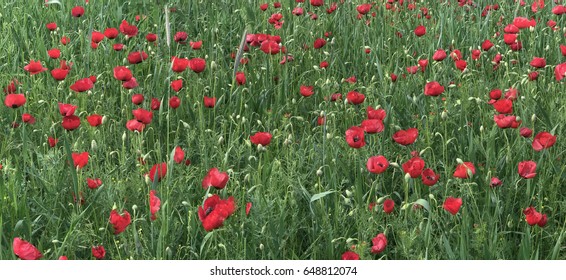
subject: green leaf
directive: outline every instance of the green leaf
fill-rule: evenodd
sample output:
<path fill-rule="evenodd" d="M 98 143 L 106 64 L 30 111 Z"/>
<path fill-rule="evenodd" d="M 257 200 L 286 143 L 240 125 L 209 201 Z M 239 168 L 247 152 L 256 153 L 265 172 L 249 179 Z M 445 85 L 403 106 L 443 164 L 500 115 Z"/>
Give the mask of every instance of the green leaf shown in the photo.
<path fill-rule="evenodd" d="M 415 202 L 413 203 L 418 204 L 422 206 L 429 212 L 430 212 L 430 206 L 428 202 L 429 201 L 427 201 L 423 199 L 419 199 Z"/>
<path fill-rule="evenodd" d="M 313 195 L 310 200 L 311 203 L 324 197 L 328 195 L 329 194 L 337 192 L 338 191 L 332 190 L 330 191 L 328 191 L 316 194 Z"/>

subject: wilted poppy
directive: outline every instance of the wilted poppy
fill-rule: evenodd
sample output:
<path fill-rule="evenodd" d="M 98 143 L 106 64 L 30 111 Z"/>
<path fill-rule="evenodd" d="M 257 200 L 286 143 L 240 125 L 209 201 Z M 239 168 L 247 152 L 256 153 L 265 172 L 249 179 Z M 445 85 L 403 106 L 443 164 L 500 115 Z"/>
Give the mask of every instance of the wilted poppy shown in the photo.
<path fill-rule="evenodd" d="M 194 50 L 199 50 L 202 46 L 203 41 L 201 39 L 200 41 L 196 41 L 196 42 L 191 41 L 189 42 L 189 46 Z"/>
<path fill-rule="evenodd" d="M 198 211 L 199 220 L 201 221 L 203 226 L 206 231 L 211 231 L 222 226 L 225 219 L 229 217 L 235 210 L 235 206 L 234 197 L 230 196 L 227 200 L 223 200 L 216 194 L 206 199 L 203 206 L 199 206 Z"/>
<path fill-rule="evenodd" d="M 248 216 L 252 207 L 252 203 L 251 202 L 247 202 L 246 204 L 246 208 L 245 210 L 246 216 Z"/>

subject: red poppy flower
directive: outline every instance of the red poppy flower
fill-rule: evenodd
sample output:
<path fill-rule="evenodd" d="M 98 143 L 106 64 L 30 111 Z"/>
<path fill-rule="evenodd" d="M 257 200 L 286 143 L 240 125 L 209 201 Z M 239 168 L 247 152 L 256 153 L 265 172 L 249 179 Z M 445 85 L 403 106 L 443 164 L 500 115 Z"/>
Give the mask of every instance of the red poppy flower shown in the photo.
<path fill-rule="evenodd" d="M 114 229 L 114 235 L 117 235 L 124 231 L 131 222 L 131 217 L 127 210 L 123 210 L 123 214 L 119 214 L 114 208 L 110 213 L 110 217 L 109 220 L 112 225 Z"/>
<path fill-rule="evenodd" d="M 359 260 L 360 258 L 360 256 L 356 253 L 352 251 L 348 251 L 344 253 L 343 253 L 341 257 L 343 261 L 344 260 Z"/>
<path fill-rule="evenodd" d="M 414 143 L 416 140 L 418 136 L 418 129 L 416 128 L 410 128 L 406 130 L 401 130 L 396 132 L 392 135 L 392 139 L 397 143 L 406 146 Z"/>
<path fill-rule="evenodd" d="M 250 135 L 250 140 L 253 144 L 257 145 L 268 146 L 270 143 L 272 138 L 272 134 L 268 132 L 258 132 L 251 136 Z"/>
<path fill-rule="evenodd" d="M 50 71 L 52 77 L 57 81 L 61 81 L 65 79 L 69 72 L 69 70 L 58 68 L 56 68 Z"/>
<path fill-rule="evenodd" d="M 177 73 L 180 73 L 184 71 L 189 65 L 189 60 L 185 58 L 179 58 L 175 56 L 173 56 L 171 60 L 172 62 L 172 70 Z"/>
<path fill-rule="evenodd" d="M 16 256 L 23 260 L 35 260 L 39 259 L 44 256 L 41 253 L 35 246 L 28 242 L 17 237 L 13 239 L 13 251 Z"/>
<path fill-rule="evenodd" d="M 177 79 L 179 80 L 175 80 L 171 82 L 171 88 L 174 90 L 172 91 L 178 92 L 182 89 L 183 85 L 183 80 L 181 79 Z"/>
<path fill-rule="evenodd" d="M 370 106 L 369 105 L 366 109 L 368 119 L 375 119 L 384 120 L 386 116 L 386 112 L 385 110 L 380 108 L 378 109 L 374 109 Z"/>
<path fill-rule="evenodd" d="M 92 89 L 94 84 L 93 83 L 91 79 L 87 78 L 84 78 L 77 81 L 72 85 L 71 84 L 70 89 L 76 92 L 84 92 L 89 90 Z"/>
<path fill-rule="evenodd" d="M 244 85 L 246 82 L 246 77 L 244 72 L 236 72 L 235 79 L 238 85 Z"/>
<path fill-rule="evenodd" d="M 523 121 L 518 121 L 516 120 L 516 116 L 506 116 L 502 114 L 498 114 L 500 115 L 494 115 L 494 121 L 496 122 L 497 126 L 504 129 L 507 128 L 517 128 L 520 124 Z"/>
<path fill-rule="evenodd" d="M 419 67 L 415 65 L 416 66 L 410 66 L 406 68 L 407 72 L 410 74 L 416 74 L 418 70 Z"/>
<path fill-rule="evenodd" d="M 140 105 L 144 100 L 144 96 L 141 94 L 136 94 L 132 95 L 132 103 L 136 105 Z"/>
<path fill-rule="evenodd" d="M 63 117 L 62 124 L 63 128 L 67 130 L 71 131 L 79 127 L 80 125 L 80 119 L 78 116 L 72 115 L 71 116 L 67 116 Z"/>
<path fill-rule="evenodd" d="M 365 4 L 361 4 L 356 7 L 356 9 L 358 13 L 363 15 L 368 14 L 372 6 L 372 4 L 367 3 Z"/>
<path fill-rule="evenodd" d="M 23 114 L 22 115 L 22 121 L 25 122 L 23 123 L 34 124 L 36 120 L 35 119 L 31 114 L 25 113 Z"/>
<path fill-rule="evenodd" d="M 322 38 L 319 38 L 315 39 L 313 46 L 314 49 L 319 49 L 326 45 L 326 40 Z"/>
<path fill-rule="evenodd" d="M 55 147 L 58 141 L 59 140 L 50 136 L 48 138 L 48 143 L 51 148 Z"/>
<path fill-rule="evenodd" d="M 352 91 L 348 92 L 346 97 L 348 101 L 348 103 L 356 105 L 363 103 L 365 99 L 365 95 L 356 91 Z"/>
<path fill-rule="evenodd" d="M 536 162 L 532 161 L 523 161 L 518 164 L 518 174 L 523 178 L 527 179 L 534 178 L 536 175 L 536 166 L 537 166 Z"/>
<path fill-rule="evenodd" d="M 324 0 L 310 0 L 310 4 L 313 6 L 317 7 L 325 5 L 324 4 Z"/>
<path fill-rule="evenodd" d="M 216 194 L 206 199 L 203 206 L 199 206 L 198 210 L 198 214 L 199 218 L 202 223 L 205 230 L 207 231 L 211 231 L 222 226 L 225 219 L 235 212 L 235 204 L 234 199 L 231 195 L 227 200 L 223 200 Z"/>
<path fill-rule="evenodd" d="M 94 114 L 87 117 L 87 121 L 92 127 L 96 127 L 102 124 L 102 116 L 97 114 Z"/>
<path fill-rule="evenodd" d="M 304 11 L 302 7 L 296 7 L 292 10 L 292 14 L 296 16 L 300 16 L 303 15 Z"/>
<path fill-rule="evenodd" d="M 190 47 L 194 50 L 198 50 L 201 49 L 203 41 L 201 40 L 199 41 L 195 41 L 197 42 L 190 41 L 189 43 Z"/>
<path fill-rule="evenodd" d="M 382 253 L 385 249 L 387 245 L 387 240 L 386 236 L 382 233 L 379 233 L 377 236 L 372 239 L 372 243 L 371 252 L 373 254 L 377 254 Z"/>
<path fill-rule="evenodd" d="M 70 38 L 66 36 L 63 36 L 60 41 L 62 45 L 66 45 L 70 43 Z"/>
<path fill-rule="evenodd" d="M 89 154 L 88 152 L 83 152 L 81 153 L 72 153 L 72 157 L 74 166 L 76 168 L 82 168 L 88 164 Z"/>
<path fill-rule="evenodd" d="M 424 169 L 421 174 L 421 180 L 424 185 L 428 186 L 432 186 L 437 183 L 440 177 L 440 175 L 435 173 L 432 169 L 428 168 L 426 169 Z"/>
<path fill-rule="evenodd" d="M 545 227 L 548 221 L 548 218 L 546 214 L 543 214 L 541 218 L 537 224 L 540 227 Z"/>
<path fill-rule="evenodd" d="M 206 66 L 206 62 L 204 59 L 200 58 L 192 58 L 194 59 L 190 59 L 188 63 L 188 67 L 194 72 L 196 73 L 200 73 L 204 71 Z"/>
<path fill-rule="evenodd" d="M 447 56 L 446 52 L 442 49 L 437 49 L 433 55 L 432 59 L 436 61 L 443 61 Z"/>
<path fill-rule="evenodd" d="M 7 94 L 4 101 L 5 106 L 11 108 L 15 108 L 13 109 L 23 106 L 26 102 L 26 97 L 23 95 L 25 94 Z"/>
<path fill-rule="evenodd" d="M 161 103 L 161 101 L 160 100 L 156 98 L 152 98 L 150 106 L 151 110 L 159 110 Z"/>
<path fill-rule="evenodd" d="M 125 20 L 123 20 L 119 27 L 121 33 L 129 37 L 133 37 L 137 35 L 138 33 L 138 29 L 135 25 L 131 25 Z M 106 35 L 106 32 L 105 33 Z"/>
<path fill-rule="evenodd" d="M 129 63 L 132 64 L 138 64 L 142 62 L 148 58 L 148 54 L 146 52 L 142 51 L 138 51 L 136 52 L 132 52 L 128 54 L 127 58 Z"/>
<path fill-rule="evenodd" d="M 556 15 L 561 15 L 565 13 L 566 13 L 566 7 L 562 5 L 557 5 L 552 8 L 551 12 Z"/>
<path fill-rule="evenodd" d="M 215 106 L 216 101 L 216 97 L 212 97 L 204 96 L 203 99 L 203 103 L 205 107 L 210 108 L 214 108 Z"/>
<path fill-rule="evenodd" d="M 229 179 L 229 176 L 227 172 L 221 172 L 216 168 L 211 168 L 203 179 L 202 183 L 202 187 L 205 189 L 210 187 L 211 186 L 217 189 L 224 189 Z"/>
<path fill-rule="evenodd" d="M 538 57 L 534 57 L 531 61 L 530 64 L 532 67 L 539 68 L 544 68 L 546 66 L 546 62 L 545 58 Z"/>
<path fill-rule="evenodd" d="M 124 45 L 119 43 L 113 45 L 113 49 L 116 51 L 121 51 L 123 49 Z"/>
<path fill-rule="evenodd" d="M 97 178 L 95 179 L 87 178 L 87 185 L 89 189 L 95 189 L 101 186 L 102 184 L 102 183 L 101 179 Z"/>
<path fill-rule="evenodd" d="M 181 147 L 180 146 L 176 146 L 174 153 L 174 161 L 179 164 L 180 163 L 184 160 L 185 154 L 185 153 Z"/>
<path fill-rule="evenodd" d="M 501 99 L 496 101 L 492 104 L 495 110 L 501 114 L 511 114 L 513 111 L 513 104 L 512 100 L 508 99 Z"/>
<path fill-rule="evenodd" d="M 104 259 L 106 253 L 105 248 L 101 245 L 99 246 L 94 246 L 91 248 L 92 256 L 99 260 Z"/>
<path fill-rule="evenodd" d="M 181 102 L 180 98 L 176 96 L 172 96 L 169 100 L 169 106 L 173 109 L 175 109 L 179 107 Z"/>
<path fill-rule="evenodd" d="M 464 162 L 463 164 L 459 164 L 456 168 L 455 172 L 453 174 L 454 177 L 464 179 L 469 178 L 476 173 L 475 167 L 473 163 L 471 162 Z"/>
<path fill-rule="evenodd" d="M 555 77 L 557 81 L 559 81 L 563 79 L 566 74 L 566 63 L 564 63 L 556 65 L 555 70 Z"/>
<path fill-rule="evenodd" d="M 411 178 L 415 178 L 420 177 L 422 173 L 425 165 L 425 161 L 421 158 L 418 156 L 414 156 L 406 162 L 402 164 L 402 168 L 405 173 L 410 175 Z"/>
<path fill-rule="evenodd" d="M 129 81 L 133 76 L 131 70 L 127 68 L 124 66 L 116 66 L 118 67 L 114 67 L 113 72 L 114 78 L 121 81 Z"/>
<path fill-rule="evenodd" d="M 120 32 L 115 28 L 106 28 L 104 32 L 104 35 L 109 39 L 114 39 L 118 36 L 118 32 Z"/>
<path fill-rule="evenodd" d="M 498 178 L 496 177 L 492 177 L 490 180 L 490 187 L 496 187 L 502 185 L 502 181 Z"/>
<path fill-rule="evenodd" d="M 56 49 L 51 49 L 47 51 L 49 57 L 53 59 L 57 59 L 59 58 L 61 54 L 60 50 L 55 48 Z"/>
<path fill-rule="evenodd" d="M 386 199 L 384 202 L 383 207 L 383 211 L 387 214 L 389 214 L 393 212 L 395 204 L 393 200 L 391 199 Z"/>
<path fill-rule="evenodd" d="M 556 140 L 556 136 L 554 136 L 547 132 L 539 132 L 534 138 L 532 144 L 533 149 L 536 151 L 540 151 L 551 147 L 555 144 Z"/>
<path fill-rule="evenodd" d="M 158 182 L 162 180 L 163 176 L 164 178 L 167 172 L 167 165 L 164 161 L 163 163 L 161 163 L 153 165 L 151 169 L 150 170 L 148 175 L 152 183 L 156 179 L 157 179 Z M 157 178 L 154 176 L 157 175 Z"/>
<path fill-rule="evenodd" d="M 417 37 L 420 37 L 426 34 L 426 28 L 424 26 L 420 25 L 415 28 L 414 32 Z"/>
<path fill-rule="evenodd" d="M 536 211 L 537 210 L 533 207 L 531 206 L 522 211 L 524 215 L 525 213 L 525 219 L 527 223 L 531 226 L 537 225 L 540 221 L 542 218 L 542 214 Z"/>
<path fill-rule="evenodd" d="M 314 94 L 313 88 L 315 87 L 311 86 L 307 86 L 301 85 L 300 88 L 300 94 L 305 97 L 308 97 Z"/>
<path fill-rule="evenodd" d="M 131 131 L 136 131 L 141 132 L 145 128 L 145 124 L 144 124 L 140 122 L 135 119 L 127 121 L 126 126 L 127 129 Z"/>
<path fill-rule="evenodd" d="M 327 68 L 329 65 L 330 64 L 326 61 L 322 61 L 321 63 L 320 61 L 319 67 L 323 69 Z"/>
<path fill-rule="evenodd" d="M 47 68 L 43 67 L 40 60 L 36 61 L 32 60 L 30 60 L 30 63 L 24 67 L 24 70 L 29 72 L 31 76 L 42 72 L 47 70 Z"/>
<path fill-rule="evenodd" d="M 494 45 L 490 40 L 486 39 L 486 40 L 482 42 L 481 46 L 482 50 L 487 51 L 493 47 Z"/>
<path fill-rule="evenodd" d="M 462 199 L 460 198 L 459 198 L 450 197 L 446 198 L 443 204 L 443 208 L 447 211 L 451 213 L 452 215 L 456 215 L 460 209 L 462 205 Z"/>
<path fill-rule="evenodd" d="M 133 114 L 135 119 L 140 122 L 144 124 L 150 124 L 152 120 L 153 116 L 153 112 L 140 108 L 137 109 L 132 111 L 132 115 Z"/>
<path fill-rule="evenodd" d="M 93 31 L 91 35 L 91 41 L 95 43 L 100 43 L 105 37 L 106 36 L 102 33 L 98 31 Z"/>
<path fill-rule="evenodd" d="M 155 42 L 157 39 L 157 35 L 153 33 L 148 33 L 146 36 L 146 40 L 149 42 Z"/>
<path fill-rule="evenodd" d="M 513 21 L 513 25 L 517 26 L 519 29 L 523 29 L 536 26 L 536 22 L 534 18 L 530 20 L 524 17 L 515 17 Z"/>
<path fill-rule="evenodd" d="M 246 204 L 246 208 L 245 210 L 246 216 L 248 216 L 252 207 L 252 203 L 251 202 L 247 202 Z"/>
<path fill-rule="evenodd" d="M 378 119 L 367 119 L 362 121 L 361 126 L 367 134 L 381 133 L 384 129 L 384 125 L 382 120 Z"/>
<path fill-rule="evenodd" d="M 46 28 L 51 31 L 55 31 L 57 28 L 57 24 L 55 22 L 51 22 L 46 24 Z"/>
<path fill-rule="evenodd" d="M 64 116 L 70 116 L 74 115 L 75 111 L 77 108 L 78 107 L 71 104 L 66 104 L 59 102 L 58 105 L 60 112 L 61 115 Z"/>
<path fill-rule="evenodd" d="M 85 11 L 83 7 L 81 6 L 74 6 L 76 7 L 72 8 L 71 13 L 73 17 L 80 17 L 84 15 Z"/>
<path fill-rule="evenodd" d="M 69 259 L 65 256 L 61 256 L 57 259 L 60 260 L 67 260 Z"/>
<path fill-rule="evenodd" d="M 183 31 L 178 31 L 180 32 L 176 32 L 176 34 L 174 36 L 174 41 L 179 43 L 181 44 L 185 44 L 188 37 L 188 35 L 187 33 Z"/>
<path fill-rule="evenodd" d="M 428 82 L 425 86 L 424 90 L 424 94 L 428 96 L 437 96 L 443 93 L 444 91 L 444 87 L 437 82 L 435 81 L 431 81 L 433 82 Z"/>
<path fill-rule="evenodd" d="M 280 52 L 280 50 L 279 43 L 276 42 L 272 40 L 266 40 L 261 43 L 260 50 L 267 54 L 275 55 L 276 54 Z"/>
<path fill-rule="evenodd" d="M 465 70 L 467 66 L 467 62 L 464 60 L 458 60 L 454 62 L 456 63 L 455 64 L 456 68 L 460 70 L 460 71 L 464 71 Z"/>
<path fill-rule="evenodd" d="M 160 200 L 156 195 L 156 191 L 155 190 L 151 190 L 149 194 L 149 198 L 150 210 L 151 215 L 150 219 L 153 221 L 157 219 L 156 213 L 160 210 L 161 201 Z"/>
<path fill-rule="evenodd" d="M 365 144 L 364 133 L 364 129 L 360 127 L 355 126 L 348 128 L 345 133 L 346 141 L 350 147 L 355 148 L 360 148 L 364 146 Z"/>

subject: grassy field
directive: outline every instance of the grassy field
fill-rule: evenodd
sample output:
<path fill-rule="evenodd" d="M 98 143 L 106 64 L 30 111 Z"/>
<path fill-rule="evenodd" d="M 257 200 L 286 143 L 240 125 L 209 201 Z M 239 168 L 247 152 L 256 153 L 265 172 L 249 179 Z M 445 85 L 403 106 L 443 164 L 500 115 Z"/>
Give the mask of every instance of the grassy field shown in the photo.
<path fill-rule="evenodd" d="M 491 1 L 378 1 L 374 3 L 320 0 L 244 1 L 147 1 L 44 1 L 2 1 L 0 48 L 0 85 L 4 90 L 4 105 L 0 109 L 0 259 L 149 259 L 465 259 L 566 259 L 565 245 L 566 221 L 563 210 L 566 205 L 563 129 L 565 120 L 564 83 L 566 46 L 564 8 L 553 1 L 501 2 L 495 7 Z"/>

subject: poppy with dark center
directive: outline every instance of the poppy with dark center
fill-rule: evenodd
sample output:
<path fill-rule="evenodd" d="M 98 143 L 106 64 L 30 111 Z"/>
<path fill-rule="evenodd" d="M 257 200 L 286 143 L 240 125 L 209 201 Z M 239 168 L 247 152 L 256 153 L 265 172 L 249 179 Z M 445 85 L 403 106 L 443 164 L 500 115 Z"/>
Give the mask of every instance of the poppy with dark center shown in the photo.
<path fill-rule="evenodd" d="M 188 39 L 188 35 L 187 33 L 183 31 L 178 31 L 180 32 L 176 32 L 176 34 L 174 36 L 174 41 L 180 44 L 185 44 L 187 39 Z"/>
<path fill-rule="evenodd" d="M 427 186 L 432 186 L 437 183 L 440 177 L 440 175 L 435 173 L 432 169 L 428 168 L 422 171 L 421 178 L 422 183 Z"/>
<path fill-rule="evenodd" d="M 365 133 L 363 128 L 357 126 L 353 126 L 346 130 L 345 135 L 346 141 L 350 147 L 355 148 L 357 149 L 362 147 L 366 145 L 365 144 L 364 133 Z"/>
<path fill-rule="evenodd" d="M 72 8 L 71 13 L 73 17 L 80 17 L 84 15 L 85 11 L 84 7 L 80 6 L 74 6 L 76 7 Z"/>
<path fill-rule="evenodd" d="M 211 186 L 217 189 L 224 189 L 229 179 L 229 176 L 227 172 L 221 172 L 216 168 L 211 168 L 203 179 L 202 183 L 202 187 L 205 189 L 209 188 Z"/>
<path fill-rule="evenodd" d="M 199 206 L 198 211 L 199 220 L 200 220 L 203 226 L 206 231 L 211 231 L 218 228 L 222 226 L 224 221 L 231 215 L 234 213 L 236 206 L 234 201 L 234 197 L 230 196 L 227 200 L 222 200 L 219 196 L 215 194 L 205 200 L 203 206 Z"/>
<path fill-rule="evenodd" d="M 26 97 L 23 95 L 25 94 L 7 94 L 4 101 L 5 106 L 11 108 L 15 108 L 13 109 L 23 106 L 26 102 Z"/>

